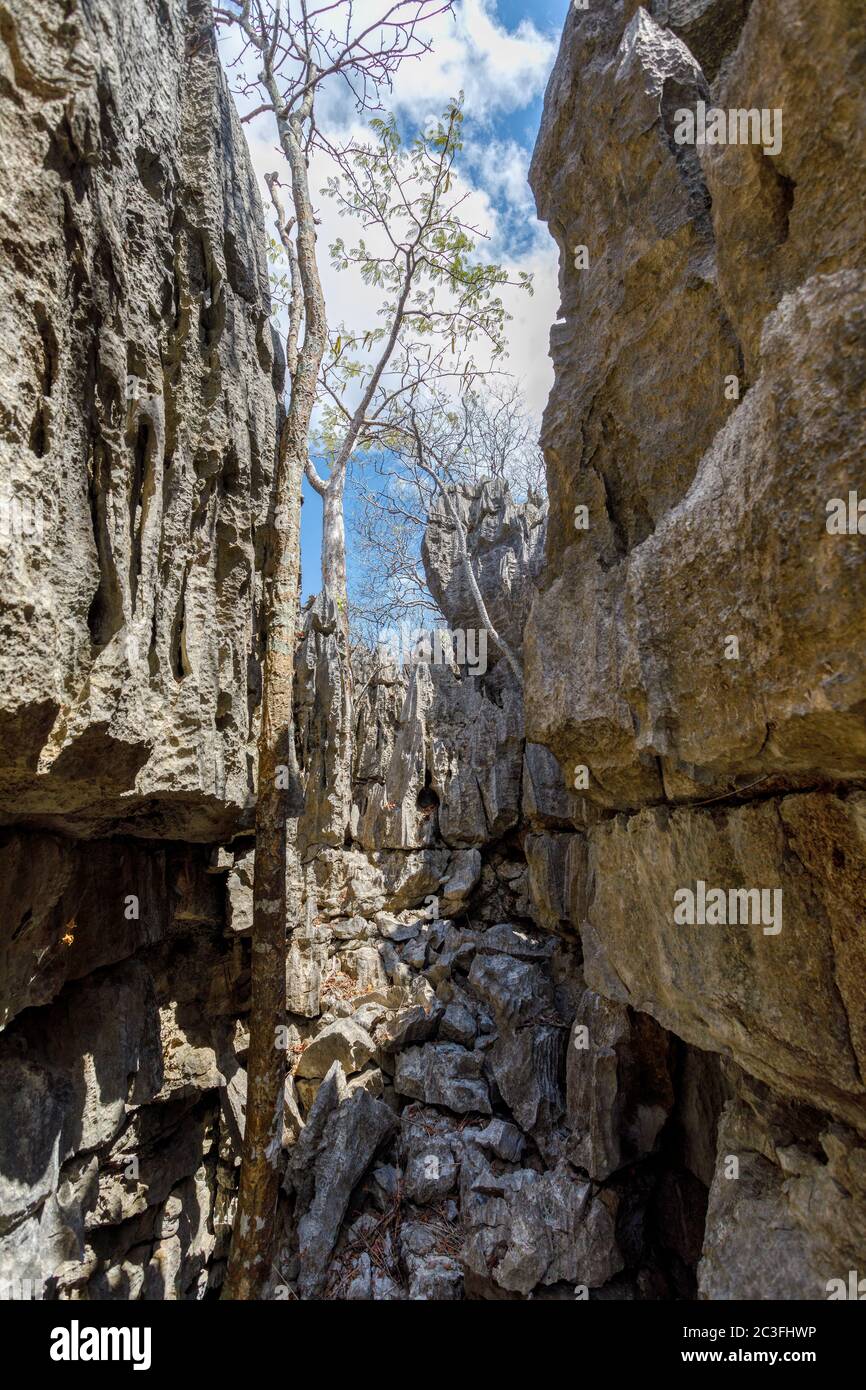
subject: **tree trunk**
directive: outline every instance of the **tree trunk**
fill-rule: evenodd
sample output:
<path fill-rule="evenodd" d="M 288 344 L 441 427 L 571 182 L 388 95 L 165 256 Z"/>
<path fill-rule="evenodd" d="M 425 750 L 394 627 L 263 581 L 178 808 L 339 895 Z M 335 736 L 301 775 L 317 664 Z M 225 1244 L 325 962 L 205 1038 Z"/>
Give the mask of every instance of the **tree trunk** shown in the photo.
<path fill-rule="evenodd" d="M 342 630 L 348 635 L 348 613 L 343 478 L 331 478 L 328 483 L 323 499 L 322 574 L 323 586 L 337 606 Z"/>
<path fill-rule="evenodd" d="M 294 847 L 289 818 L 298 814 L 292 708 L 295 638 L 298 613 L 301 478 L 307 450 L 290 449 L 286 429 L 281 440 L 276 499 L 275 554 L 269 595 L 265 597 L 267 642 L 264 665 L 261 728 L 259 737 L 252 945 L 252 999 L 246 1116 L 239 1196 L 223 1298 L 248 1300 L 259 1297 L 268 1278 L 278 1195 L 286 1067 L 286 1049 L 277 1046 L 278 1028 L 285 1024 L 287 919 L 286 892 Z"/>
<path fill-rule="evenodd" d="M 312 115 L 313 86 L 302 113 L 287 120 L 277 115 L 279 138 L 291 172 L 293 206 L 297 222 L 297 266 L 303 300 L 304 338 L 291 379 L 288 412 L 281 433 L 277 464 L 272 579 L 264 600 L 266 643 L 259 745 L 252 951 L 252 996 L 246 1117 L 239 1195 L 223 1298 L 250 1299 L 259 1298 L 270 1272 L 278 1194 L 286 1067 L 286 1050 L 277 1046 L 277 1028 L 285 1023 L 287 919 L 287 874 L 297 874 L 297 818 L 303 806 L 295 760 L 292 701 L 300 571 L 300 516 L 302 480 L 308 456 L 308 438 L 319 370 L 327 339 L 325 306 L 316 260 L 316 235 L 303 142 L 303 121 Z M 281 101 L 272 72 L 266 84 L 275 113 L 281 111 Z M 297 285 L 293 274 L 290 343 L 297 326 Z"/>

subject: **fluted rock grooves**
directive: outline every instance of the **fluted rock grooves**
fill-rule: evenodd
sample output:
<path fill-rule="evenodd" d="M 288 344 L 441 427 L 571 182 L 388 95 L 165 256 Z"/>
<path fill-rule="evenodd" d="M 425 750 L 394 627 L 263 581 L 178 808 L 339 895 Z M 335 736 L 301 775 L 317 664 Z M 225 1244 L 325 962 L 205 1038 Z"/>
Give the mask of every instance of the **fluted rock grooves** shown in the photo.
<path fill-rule="evenodd" d="M 544 422 L 551 506 L 518 505 L 495 483 L 457 495 L 489 615 L 524 661 L 525 691 L 493 648 L 483 673 L 445 661 L 398 667 L 356 651 L 350 695 L 345 639 L 330 601 L 309 604 L 296 660 L 297 750 L 305 791 L 287 973 L 285 1163 L 272 1298 L 825 1298 L 827 1281 L 856 1269 L 866 1242 L 864 585 L 861 538 L 827 532 L 826 503 L 856 487 L 864 442 L 863 91 L 864 12 L 850 0 L 609 0 L 567 19 L 531 174 L 540 212 L 560 246 L 562 311 L 551 335 L 557 377 Z M 271 496 L 282 357 L 270 330 L 262 211 L 202 0 L 0 0 L 0 147 L 11 177 L 0 245 L 7 294 L 0 330 L 3 486 L 37 504 L 39 535 L 3 535 L 0 611 L 0 893 L 0 1281 L 33 1280 L 47 1298 L 200 1298 L 217 1294 L 225 1269 L 244 1123 L 263 537 Z M 675 111 L 696 102 L 784 110 L 783 151 L 677 145 Z M 698 887 L 781 891 L 780 926 L 677 923 L 676 895 Z M 422 549 L 430 587 L 452 630 L 476 626 L 446 515 L 434 510 Z"/>

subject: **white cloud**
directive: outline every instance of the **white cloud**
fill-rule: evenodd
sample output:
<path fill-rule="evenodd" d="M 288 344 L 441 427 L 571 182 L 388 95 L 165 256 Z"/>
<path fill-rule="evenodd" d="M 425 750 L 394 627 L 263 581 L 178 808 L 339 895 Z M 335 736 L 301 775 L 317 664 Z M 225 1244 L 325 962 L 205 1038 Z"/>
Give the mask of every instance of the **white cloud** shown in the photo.
<path fill-rule="evenodd" d="M 525 108 L 542 93 L 556 53 L 556 39 L 540 32 L 528 16 L 512 31 L 496 21 L 494 0 L 463 0 L 455 6 L 455 14 L 439 16 L 429 27 L 434 52 L 423 60 L 423 78 L 419 81 L 420 63 L 406 63 L 398 73 L 394 88 L 394 104 L 412 112 L 436 110 L 461 90 L 465 92 L 467 109 L 479 120 Z M 374 5 L 376 0 L 364 0 L 365 4 Z"/>

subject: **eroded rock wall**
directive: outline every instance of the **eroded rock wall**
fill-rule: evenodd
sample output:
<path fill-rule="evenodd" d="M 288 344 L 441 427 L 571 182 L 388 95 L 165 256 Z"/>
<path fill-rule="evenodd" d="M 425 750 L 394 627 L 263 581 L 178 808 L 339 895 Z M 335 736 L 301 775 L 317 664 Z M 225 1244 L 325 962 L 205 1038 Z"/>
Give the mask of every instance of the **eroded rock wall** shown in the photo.
<path fill-rule="evenodd" d="M 866 1211 L 866 1034 L 863 787 L 866 780 L 866 566 L 861 533 L 832 534 L 827 505 L 861 485 L 866 395 L 866 280 L 863 253 L 864 12 L 843 0 L 816 7 L 803 0 L 662 0 L 645 6 L 617 0 L 568 15 L 530 175 L 538 205 L 560 247 L 561 311 L 551 337 L 556 379 L 543 426 L 551 505 L 547 558 L 525 635 L 527 738 L 553 753 L 577 798 L 574 827 L 546 845 L 536 876 L 547 906 L 581 931 L 586 982 L 598 995 L 651 1016 L 680 1040 L 723 1058 L 725 1106 L 700 1267 L 704 1297 L 827 1297 L 827 1281 L 855 1267 Z M 781 111 L 781 150 L 771 155 L 758 144 L 678 144 L 677 110 L 710 107 Z M 709 889 L 778 891 L 779 912 L 677 921 L 674 908 L 702 884 Z"/>
<path fill-rule="evenodd" d="M 7 821 L 27 819 L 91 834 L 96 830 L 207 839 L 230 832 L 253 799 L 253 726 L 258 695 L 257 570 L 272 481 L 278 362 L 271 326 L 261 207 L 243 136 L 216 55 L 209 5 L 202 0 L 61 5 L 13 0 L 2 5 L 2 141 L 6 188 L 0 261 L 6 291 L 0 325 L 3 497 L 0 681 L 3 703 L 0 811 Z"/>
<path fill-rule="evenodd" d="M 0 912 L 0 1297 L 194 1298 L 218 1287 L 227 1247 L 243 1113 L 244 1016 L 249 1007 L 248 839 L 230 840 L 252 828 L 263 532 L 270 504 L 281 366 L 271 331 L 262 213 L 247 150 L 220 67 L 207 4 L 200 0 L 5 0 L 0 5 L 0 146 L 4 175 L 0 260 L 4 289 L 0 323 L 0 806 L 3 903 Z"/>

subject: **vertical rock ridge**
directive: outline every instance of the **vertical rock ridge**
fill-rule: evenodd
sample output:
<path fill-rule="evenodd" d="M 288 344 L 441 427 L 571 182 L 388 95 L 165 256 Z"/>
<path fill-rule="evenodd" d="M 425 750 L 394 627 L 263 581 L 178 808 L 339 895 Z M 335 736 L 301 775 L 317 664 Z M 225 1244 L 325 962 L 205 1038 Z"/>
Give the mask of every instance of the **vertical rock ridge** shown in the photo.
<path fill-rule="evenodd" d="M 724 1111 L 700 1257 L 699 1286 L 703 1298 L 827 1298 L 828 1282 L 856 1265 L 850 1238 L 821 1189 L 831 1132 L 850 1173 L 861 1169 L 866 1133 L 861 1040 L 865 1010 L 862 922 L 850 894 L 866 869 L 861 802 L 865 776 L 863 537 L 830 532 L 830 503 L 856 487 L 864 440 L 864 307 L 861 132 L 863 15 L 841 0 L 816 9 L 798 0 L 659 0 L 569 14 L 530 175 L 540 211 L 561 249 L 562 309 L 551 338 L 556 378 L 543 425 L 551 498 L 550 544 L 525 634 L 527 738 L 555 755 L 568 785 L 574 777 L 586 852 L 549 861 L 569 869 L 557 889 L 535 870 L 545 902 L 571 903 L 591 992 L 647 1016 L 703 1054 L 721 1054 Z M 677 144 L 677 111 L 706 105 L 781 112 L 781 146 L 774 155 L 753 144 Z M 676 905 L 720 889 L 725 911 L 676 918 Z M 778 919 L 755 915 L 737 893 L 778 890 Z M 846 1186 L 846 1219 L 863 1228 L 866 1186 L 856 1177 Z M 589 250 L 587 269 L 574 256 L 580 244 Z"/>
<path fill-rule="evenodd" d="M 252 827 L 263 528 L 270 502 L 282 366 L 271 326 L 262 212 L 247 149 L 219 63 L 208 5 L 201 0 L 96 1 L 6 0 L 0 6 L 0 145 L 5 175 L 0 254 L 5 291 L 0 319 L 0 403 L 4 522 L 0 536 L 0 856 L 4 866 L 0 967 L 0 1292 L 21 1297 L 28 1284 L 43 1298 L 200 1298 L 219 1286 L 227 1245 L 243 1115 L 244 1014 L 249 1010 L 248 926 L 242 913 L 247 841 L 219 847 Z"/>

